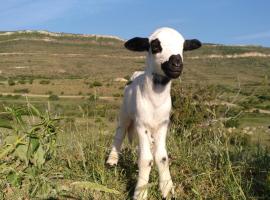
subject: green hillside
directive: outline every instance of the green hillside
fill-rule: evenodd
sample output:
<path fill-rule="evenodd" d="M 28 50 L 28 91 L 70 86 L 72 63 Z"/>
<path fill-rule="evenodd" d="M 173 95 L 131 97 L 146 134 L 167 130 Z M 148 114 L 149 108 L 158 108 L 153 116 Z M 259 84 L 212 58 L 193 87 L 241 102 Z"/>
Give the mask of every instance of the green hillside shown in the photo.
<path fill-rule="evenodd" d="M 0 199 L 58 199 L 107 200 L 132 199 L 137 173 L 137 156 L 136 148 L 125 142 L 119 165 L 109 170 L 105 165 L 116 126 L 118 114 L 124 88 L 133 72 L 144 69 L 145 53 L 128 52 L 123 46 L 124 41 L 114 36 L 79 35 L 41 31 L 21 31 L 19 32 L 0 32 Z M 199 50 L 184 53 L 184 72 L 180 79 L 173 81 L 172 92 L 172 100 L 173 106 L 167 146 L 170 157 L 170 167 L 175 187 L 175 199 L 227 199 L 270 199 L 270 157 L 269 153 L 270 137 L 270 48 L 255 46 L 230 46 L 211 44 L 205 44 Z M 160 199 L 157 171 L 152 170 L 149 187 L 149 200 Z"/>

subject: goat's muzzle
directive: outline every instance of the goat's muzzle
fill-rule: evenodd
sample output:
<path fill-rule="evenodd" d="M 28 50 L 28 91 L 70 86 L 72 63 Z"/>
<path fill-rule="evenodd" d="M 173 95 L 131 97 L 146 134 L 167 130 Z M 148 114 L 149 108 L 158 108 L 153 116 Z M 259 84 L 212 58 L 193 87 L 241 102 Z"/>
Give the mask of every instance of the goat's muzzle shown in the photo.
<path fill-rule="evenodd" d="M 169 60 L 161 64 L 161 67 L 164 72 L 169 78 L 173 78 L 173 79 L 177 78 L 181 75 L 183 68 L 183 64 L 181 56 L 178 54 L 176 55 L 171 55 L 169 58 Z"/>

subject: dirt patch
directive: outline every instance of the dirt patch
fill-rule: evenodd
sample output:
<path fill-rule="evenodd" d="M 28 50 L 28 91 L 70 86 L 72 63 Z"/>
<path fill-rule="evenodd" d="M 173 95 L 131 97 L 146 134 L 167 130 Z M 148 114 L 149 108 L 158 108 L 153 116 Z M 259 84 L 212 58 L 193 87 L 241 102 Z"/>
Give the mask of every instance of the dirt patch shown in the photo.
<path fill-rule="evenodd" d="M 258 52 L 247 52 L 249 53 L 235 54 L 222 55 L 216 54 L 212 54 L 204 56 L 198 56 L 188 57 L 189 59 L 193 59 L 210 58 L 234 58 L 232 59 L 237 58 L 241 58 L 258 57 L 264 57 L 262 58 L 270 57 L 270 54 L 266 54 Z"/>

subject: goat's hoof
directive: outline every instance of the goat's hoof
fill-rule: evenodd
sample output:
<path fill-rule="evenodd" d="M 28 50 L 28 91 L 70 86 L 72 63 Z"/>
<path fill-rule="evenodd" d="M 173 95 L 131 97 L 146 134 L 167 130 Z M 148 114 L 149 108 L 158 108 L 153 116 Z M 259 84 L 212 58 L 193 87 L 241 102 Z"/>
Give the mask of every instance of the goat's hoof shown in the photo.
<path fill-rule="evenodd" d="M 175 199 L 177 198 L 173 197 L 169 199 L 167 198 L 162 198 L 162 200 L 177 200 Z"/>
<path fill-rule="evenodd" d="M 147 190 L 143 189 L 145 190 L 138 189 L 140 190 L 136 189 L 135 188 L 134 197 L 133 195 L 133 200 L 146 200 L 147 198 L 147 192 L 148 194 Z"/>
<path fill-rule="evenodd" d="M 170 179 L 170 181 L 167 181 L 160 183 L 160 187 L 162 194 L 163 198 L 165 199 L 167 198 L 169 193 L 171 193 L 171 196 L 174 196 L 174 188 L 173 183 Z"/>
<path fill-rule="evenodd" d="M 118 159 L 111 159 L 109 158 L 106 162 L 107 165 L 111 167 L 113 167 L 117 165 L 118 161 Z"/>
<path fill-rule="evenodd" d="M 111 167 L 113 167 L 117 165 L 118 161 L 119 158 L 117 153 L 112 151 L 109 155 L 108 160 L 107 158 L 106 164 L 110 166 Z"/>

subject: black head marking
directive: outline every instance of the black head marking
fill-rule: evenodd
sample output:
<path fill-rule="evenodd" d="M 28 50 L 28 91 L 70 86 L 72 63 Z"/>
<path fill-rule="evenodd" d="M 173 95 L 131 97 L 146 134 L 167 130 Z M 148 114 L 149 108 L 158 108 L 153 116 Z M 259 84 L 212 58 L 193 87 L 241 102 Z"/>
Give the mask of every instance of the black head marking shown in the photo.
<path fill-rule="evenodd" d="M 184 44 L 184 48 L 183 50 L 185 51 L 197 49 L 201 47 L 202 45 L 200 41 L 196 39 L 192 39 L 190 40 L 185 40 Z"/>
<path fill-rule="evenodd" d="M 162 50 L 161 44 L 159 40 L 160 39 L 155 39 L 151 41 L 150 44 L 151 49 L 152 53 L 152 54 L 156 54 L 161 52 Z"/>
<path fill-rule="evenodd" d="M 134 51 L 148 51 L 150 46 L 149 41 L 149 39 L 148 38 L 144 38 L 136 37 L 131 39 L 126 42 L 125 42 L 124 46 L 128 49 Z"/>
<path fill-rule="evenodd" d="M 160 65 L 163 71 L 166 75 L 168 77 L 173 79 L 177 78 L 181 75 L 183 68 L 183 64 L 181 56 L 179 54 L 175 55 L 171 55 L 168 61 L 166 61 Z"/>

